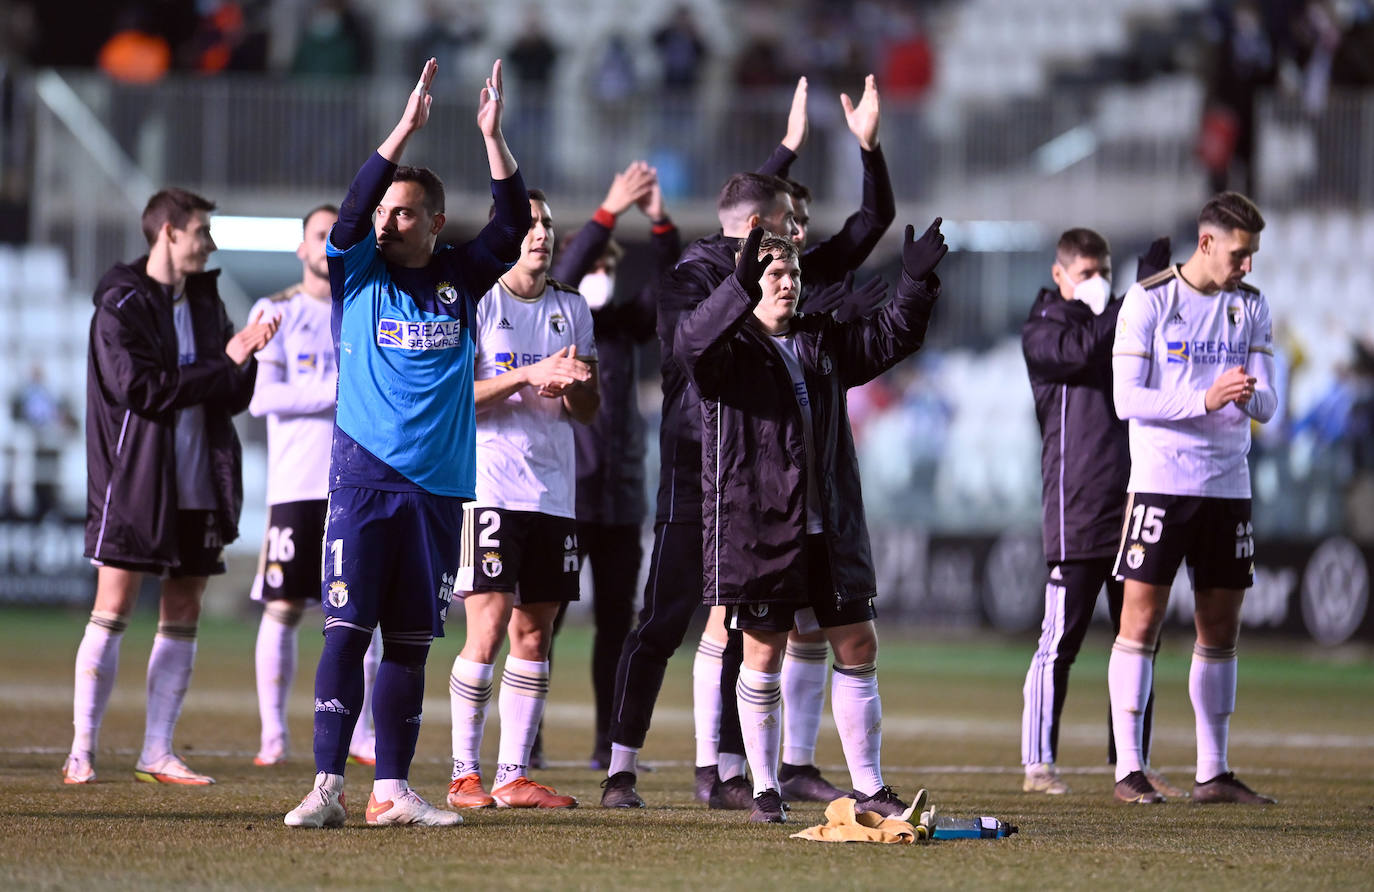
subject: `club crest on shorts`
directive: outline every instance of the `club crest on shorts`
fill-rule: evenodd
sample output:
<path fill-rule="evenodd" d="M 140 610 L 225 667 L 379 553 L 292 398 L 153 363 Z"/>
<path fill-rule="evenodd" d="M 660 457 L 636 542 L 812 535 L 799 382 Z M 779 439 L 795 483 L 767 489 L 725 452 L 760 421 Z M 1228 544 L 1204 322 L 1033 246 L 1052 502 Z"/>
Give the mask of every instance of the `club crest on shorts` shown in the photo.
<path fill-rule="evenodd" d="M 750 613 L 756 618 L 761 619 L 767 616 L 769 609 L 769 604 L 753 604 L 748 606 Z"/>
<path fill-rule="evenodd" d="M 1126 556 L 1126 563 L 1129 568 L 1133 569 L 1138 569 L 1142 566 L 1145 555 L 1145 550 L 1144 546 L 1137 543 L 1132 545 L 1127 551 Z"/>
<path fill-rule="evenodd" d="M 264 582 L 270 588 L 276 589 L 281 587 L 284 581 L 284 573 L 281 564 L 277 562 L 272 562 L 267 565 L 264 572 Z"/>
<path fill-rule="evenodd" d="M 336 608 L 341 608 L 347 604 L 349 596 L 346 582 L 340 580 L 330 582 L 327 593 L 327 599 L 330 605 Z"/>
<path fill-rule="evenodd" d="M 458 295 L 457 291 L 451 283 L 445 281 L 439 283 L 436 289 L 436 294 L 439 300 L 445 305 L 452 305 L 457 301 Z"/>
<path fill-rule="evenodd" d="M 491 578 L 500 576 L 503 568 L 503 564 L 501 556 L 499 552 L 492 551 L 484 553 L 481 564 L 484 575 Z"/>

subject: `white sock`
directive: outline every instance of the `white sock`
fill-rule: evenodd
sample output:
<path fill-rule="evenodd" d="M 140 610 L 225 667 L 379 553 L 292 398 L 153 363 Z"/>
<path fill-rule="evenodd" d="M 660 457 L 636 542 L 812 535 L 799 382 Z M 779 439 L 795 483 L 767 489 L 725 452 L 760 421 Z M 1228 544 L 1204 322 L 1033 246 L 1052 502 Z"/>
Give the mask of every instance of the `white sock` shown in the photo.
<path fill-rule="evenodd" d="M 815 751 L 824 702 L 826 681 L 828 673 L 826 664 L 828 652 L 826 643 L 789 642 L 786 647 L 781 677 L 784 714 L 782 762 L 792 765 L 811 765 L 815 763 Z"/>
<path fill-rule="evenodd" d="M 722 712 L 720 683 L 725 642 L 718 642 L 703 636 L 699 642 L 693 664 L 693 702 L 696 749 L 696 766 L 700 767 L 719 764 L 719 732 Z"/>
<path fill-rule="evenodd" d="M 549 687 L 549 664 L 548 660 L 537 662 L 506 656 L 498 701 L 501 729 L 498 757 L 498 771 L 493 786 L 498 787 L 525 775 L 531 750 L 540 725 Z"/>
<path fill-rule="evenodd" d="M 393 800 L 409 789 L 408 781 L 404 779 L 379 779 L 374 780 L 372 794 L 379 803 Z"/>
<path fill-rule="evenodd" d="M 149 765 L 172 752 L 172 737 L 190 681 L 196 650 L 196 625 L 159 624 L 148 663 L 147 686 L 147 710 L 143 748 L 138 764 Z"/>
<path fill-rule="evenodd" d="M 1143 715 L 1152 685 L 1152 672 L 1153 648 L 1139 642 L 1129 641 L 1118 636 L 1114 642 L 1109 660 L 1108 677 L 1111 713 L 1117 758 L 1114 780 L 1121 781 L 1128 773 L 1145 769 L 1142 757 Z"/>
<path fill-rule="evenodd" d="M 835 665 L 831 685 L 832 711 L 840 737 L 853 789 L 865 795 L 873 795 L 884 786 L 881 767 L 882 711 L 875 664 L 869 663 L 853 666 Z"/>
<path fill-rule="evenodd" d="M 255 676 L 261 726 L 261 744 L 264 749 L 279 742 L 285 746 L 288 734 L 286 722 L 286 704 L 297 666 L 298 625 L 301 614 L 286 602 L 273 600 L 264 607 L 255 647 Z"/>
<path fill-rule="evenodd" d="M 350 753 L 362 755 L 370 758 L 375 757 L 375 728 L 373 718 L 373 694 L 383 648 L 379 629 L 374 629 L 372 640 L 363 660 L 364 684 L 363 700 L 357 722 L 356 721 L 350 743 Z"/>
<path fill-rule="evenodd" d="M 621 772 L 628 772 L 637 774 L 637 763 L 639 748 L 630 747 L 615 743 L 611 744 L 611 757 L 607 773 L 608 777 Z"/>
<path fill-rule="evenodd" d="M 719 757 L 719 762 L 717 766 L 717 776 L 722 782 L 744 775 L 748 766 L 746 755 L 730 753 L 721 753 Z"/>
<path fill-rule="evenodd" d="M 1237 684 L 1237 652 L 1234 647 L 1228 648 L 1210 647 L 1195 643 L 1189 678 L 1189 692 L 1195 715 L 1197 746 L 1196 780 L 1201 784 L 1229 771 L 1227 755 L 1228 745 L 1229 719 L 1234 710 Z"/>
<path fill-rule="evenodd" d="M 454 779 L 469 774 L 480 774 L 480 752 L 486 718 L 492 693 L 493 664 L 476 663 L 457 656 L 454 661 L 449 680 L 452 723 L 452 756 L 454 760 Z"/>
<path fill-rule="evenodd" d="M 736 688 L 742 734 L 749 766 L 754 776 L 754 792 L 756 796 L 768 789 L 779 790 L 780 786 L 777 777 L 781 738 L 781 674 L 764 672 L 741 667 Z"/>
<path fill-rule="evenodd" d="M 113 613 L 93 611 L 87 624 L 76 656 L 73 707 L 74 735 L 71 752 L 90 761 L 96 748 L 99 729 L 116 680 L 120 644 L 127 625 L 127 619 Z"/>

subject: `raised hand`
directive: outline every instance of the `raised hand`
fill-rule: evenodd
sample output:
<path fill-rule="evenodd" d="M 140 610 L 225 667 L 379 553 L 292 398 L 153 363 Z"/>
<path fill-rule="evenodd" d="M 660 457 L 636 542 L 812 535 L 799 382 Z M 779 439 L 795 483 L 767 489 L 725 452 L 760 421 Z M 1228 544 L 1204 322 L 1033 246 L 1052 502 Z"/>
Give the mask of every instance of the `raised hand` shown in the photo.
<path fill-rule="evenodd" d="M 914 281 L 918 281 L 931 274 L 949 250 L 940 227 L 943 218 L 937 217 L 919 239 L 914 239 L 914 227 L 908 223 L 905 230 L 902 252 L 902 265 L 905 274 Z"/>
<path fill-rule="evenodd" d="M 762 297 L 761 278 L 774 259 L 771 254 L 764 255 L 761 259 L 758 255 L 759 247 L 764 235 L 763 227 L 754 227 L 745 240 L 734 274 L 738 282 L 752 300 L 757 301 Z"/>
<path fill-rule="evenodd" d="M 847 273 L 842 281 L 804 290 L 800 304 L 801 309 L 807 313 L 830 313 L 841 305 L 846 295 L 852 291 L 854 279 L 853 271 Z"/>
<path fill-rule="evenodd" d="M 870 315 L 882 305 L 888 294 L 888 286 L 881 278 L 875 277 L 843 295 L 840 303 L 833 313 L 839 322 L 850 322 L 865 318 Z"/>
<path fill-rule="evenodd" d="M 637 208 L 652 222 L 663 221 L 667 215 L 665 204 L 660 183 L 657 178 L 656 169 L 651 168 L 654 172 L 654 180 L 649 190 L 636 201 Z"/>
<path fill-rule="evenodd" d="M 880 116 L 880 101 L 874 75 L 870 74 L 866 77 L 864 91 L 857 106 L 853 104 L 849 96 L 842 93 L 840 98 L 848 127 L 858 140 L 862 149 L 871 151 L 877 147 Z"/>
<path fill-rule="evenodd" d="M 1232 402 L 1239 406 L 1245 406 L 1253 396 L 1257 378 L 1249 375 L 1243 367 L 1237 366 L 1226 371 L 1214 381 L 1207 391 L 1205 397 L 1205 405 L 1208 411 L 1215 411 Z"/>
<path fill-rule="evenodd" d="M 789 113 L 786 132 L 781 143 L 795 154 L 799 152 L 801 147 L 805 142 L 809 133 L 809 126 L 807 108 L 807 95 L 808 85 L 807 78 L 803 76 L 799 78 L 792 101 Z"/>
<path fill-rule="evenodd" d="M 1171 258 L 1171 240 L 1167 235 L 1154 240 L 1150 245 L 1145 253 L 1138 258 L 1137 275 L 1137 281 L 1141 281 L 1163 270 L 1169 265 Z"/>
<path fill-rule="evenodd" d="M 378 149 L 378 154 L 394 163 L 398 163 L 410 136 L 422 128 L 428 121 L 432 100 L 430 90 L 437 71 L 437 60 L 431 57 L 424 65 L 419 78 L 407 101 L 404 113 L 391 132 Z"/>
<path fill-rule="evenodd" d="M 484 137 L 492 139 L 501 133 L 501 120 L 504 107 L 504 101 L 501 59 L 494 62 L 491 74 L 486 80 L 480 92 L 477 114 L 477 123 Z"/>
<path fill-rule="evenodd" d="M 279 327 L 281 319 L 278 315 L 267 316 L 265 310 L 259 310 L 252 322 L 233 335 L 225 346 L 225 352 L 234 363 L 241 366 L 255 353 L 263 348 L 275 335 Z"/>
<path fill-rule="evenodd" d="M 638 160 L 633 162 L 623 171 L 616 174 L 600 207 L 613 215 L 618 216 L 643 199 L 657 183 L 656 170 L 643 161 Z"/>

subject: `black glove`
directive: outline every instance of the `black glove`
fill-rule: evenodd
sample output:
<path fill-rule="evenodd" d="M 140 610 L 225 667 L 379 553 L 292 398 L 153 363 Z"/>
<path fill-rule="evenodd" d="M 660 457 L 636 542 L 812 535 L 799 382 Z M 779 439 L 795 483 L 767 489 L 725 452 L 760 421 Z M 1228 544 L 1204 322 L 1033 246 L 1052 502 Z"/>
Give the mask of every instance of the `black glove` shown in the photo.
<path fill-rule="evenodd" d="M 760 282 L 763 274 L 773 260 L 772 254 L 758 257 L 759 247 L 764 236 L 764 230 L 760 227 L 754 227 L 745 240 L 734 274 L 740 285 L 753 301 L 759 301 L 762 295 Z"/>
<path fill-rule="evenodd" d="M 846 295 L 834 312 L 835 319 L 841 322 L 850 322 L 865 318 L 873 313 L 886 301 L 888 294 L 888 286 L 880 277 L 874 277 Z"/>
<path fill-rule="evenodd" d="M 905 274 L 914 281 L 918 281 L 931 274 L 949 249 L 939 228 L 943 218 L 937 217 L 919 240 L 914 239 L 914 228 L 911 224 L 906 225 L 902 255 L 902 265 Z"/>
<path fill-rule="evenodd" d="M 854 272 L 848 272 L 842 281 L 804 290 L 801 308 L 807 313 L 829 313 L 837 309 L 844 301 L 853 288 Z"/>
<path fill-rule="evenodd" d="M 1146 252 L 1138 257 L 1137 281 L 1141 281 L 1163 270 L 1170 265 L 1171 255 L 1171 241 L 1167 235 L 1156 239 L 1152 242 Z"/>

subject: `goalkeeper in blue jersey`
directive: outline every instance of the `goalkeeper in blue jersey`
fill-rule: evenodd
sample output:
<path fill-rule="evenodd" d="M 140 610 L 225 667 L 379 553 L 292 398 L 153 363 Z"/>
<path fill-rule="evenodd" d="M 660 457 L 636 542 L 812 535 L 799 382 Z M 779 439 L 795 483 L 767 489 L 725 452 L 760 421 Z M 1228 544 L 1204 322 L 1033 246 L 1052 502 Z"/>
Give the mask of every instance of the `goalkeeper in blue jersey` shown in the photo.
<path fill-rule="evenodd" d="M 384 651 L 375 687 L 376 775 L 365 818 L 369 824 L 457 825 L 460 815 L 430 806 L 409 788 L 407 778 L 420 727 L 425 663 L 432 638 L 442 635 L 456 570 L 463 503 L 475 496 L 474 324 L 477 301 L 517 259 L 531 220 L 527 191 L 502 134 L 501 62 L 497 61 L 480 94 L 477 118 L 489 161 L 496 214 L 475 239 L 461 246 L 434 250 L 445 221 L 443 184 L 430 169 L 398 166 L 406 143 L 428 121 L 436 62 L 429 59 L 395 129 L 356 174 L 326 245 L 333 303 L 332 324 L 338 354 L 339 390 L 330 468 L 322 590 L 325 642 L 316 676 L 314 746 L 317 773 L 312 791 L 284 819 L 289 827 L 341 826 L 345 819 L 342 794 L 349 740 L 363 700 L 363 657 L 374 629 L 380 627 Z"/>

